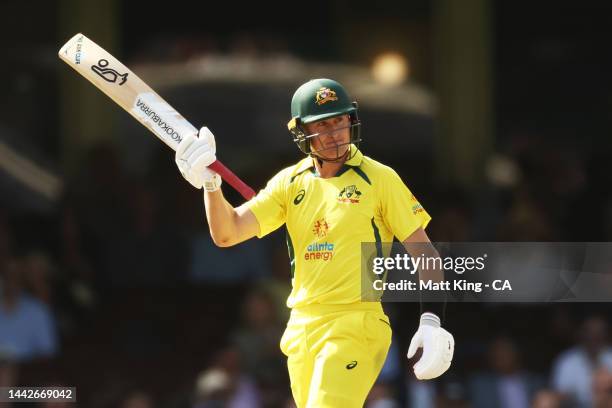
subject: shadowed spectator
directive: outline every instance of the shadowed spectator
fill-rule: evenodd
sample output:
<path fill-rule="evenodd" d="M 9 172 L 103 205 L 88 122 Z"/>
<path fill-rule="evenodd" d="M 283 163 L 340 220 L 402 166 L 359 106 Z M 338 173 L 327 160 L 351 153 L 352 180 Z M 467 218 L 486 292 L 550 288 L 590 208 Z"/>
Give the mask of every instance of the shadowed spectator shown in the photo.
<path fill-rule="evenodd" d="M 116 147 L 111 144 L 101 143 L 92 147 L 83 158 L 83 164 L 69 187 L 69 197 L 74 206 L 77 218 L 82 222 L 84 227 L 91 235 L 96 246 L 103 246 L 109 238 L 119 234 L 123 230 L 126 223 L 129 219 L 129 215 L 126 210 L 126 200 L 129 190 Z"/>
<path fill-rule="evenodd" d="M 580 331 L 581 341 L 579 345 L 564 352 L 555 360 L 552 376 L 553 386 L 555 390 L 564 394 L 577 407 L 592 407 L 594 402 L 593 397 L 593 375 L 599 369 L 605 369 L 612 372 L 612 350 L 608 342 L 608 325 L 604 319 L 597 317 L 591 317 L 584 322 Z"/>
<path fill-rule="evenodd" d="M 542 203 L 536 200 L 526 187 L 523 186 L 517 189 L 514 194 L 513 203 L 505 218 L 498 227 L 497 235 L 497 239 L 501 241 L 551 241 L 557 236 L 548 213 Z"/>
<path fill-rule="evenodd" d="M 380 382 L 375 384 L 369 394 L 366 403 L 366 408 L 399 408 L 400 406 L 398 402 L 393 398 L 393 391 L 392 387 L 388 384 Z"/>
<path fill-rule="evenodd" d="M 291 291 L 291 270 L 289 256 L 288 258 L 286 242 L 281 245 L 274 245 L 271 255 L 271 275 L 269 279 L 265 279 L 259 282 L 259 287 L 271 296 L 274 302 L 278 319 L 283 324 L 288 321 L 291 309 L 286 304 L 287 299 Z"/>
<path fill-rule="evenodd" d="M 163 224 L 160 216 L 161 204 L 155 192 L 147 186 L 140 184 L 134 184 L 130 190 L 129 198 L 131 214 L 127 230 L 114 237 L 109 245 L 107 269 L 106 273 L 112 284 L 119 286 L 135 287 L 140 286 L 160 286 L 168 284 L 175 284 L 184 278 L 189 251 L 186 242 L 174 228 L 170 225 Z"/>
<path fill-rule="evenodd" d="M 11 257 L 12 249 L 12 236 L 8 221 L 4 213 L 0 209 L 0 270 L 4 269 L 8 263 Z"/>
<path fill-rule="evenodd" d="M 57 271 L 54 277 L 55 307 L 61 332 L 64 337 L 72 337 L 89 324 L 93 313 L 98 302 L 97 281 L 100 277 L 97 273 L 99 266 L 92 263 L 89 256 L 85 252 L 87 241 L 82 232 L 81 226 L 72 207 L 68 205 L 62 211 L 59 228 L 59 238 L 60 244 Z"/>
<path fill-rule="evenodd" d="M 58 347 L 56 333 L 55 322 L 47 305 L 25 293 L 23 286 L 23 279 L 21 267 L 15 260 L 9 264 L 2 273 L 2 296 L 0 296 L 0 347 L 13 355 L 16 360 L 25 361 L 30 359 L 51 357 L 55 355 Z"/>
<path fill-rule="evenodd" d="M 196 234 L 190 239 L 191 259 L 188 267 L 190 280 L 197 283 L 204 283 L 233 284 L 246 281 L 255 281 L 268 276 L 270 272 L 269 260 L 267 255 L 268 249 L 267 245 L 264 241 L 256 240 L 249 240 L 238 245 L 226 248 L 221 253 L 212 240 L 210 233 L 207 229 Z"/>
<path fill-rule="evenodd" d="M 281 395 L 274 395 L 280 384 L 287 384 L 287 378 L 285 360 L 279 347 L 279 343 L 283 330 L 276 313 L 276 308 L 272 297 L 265 292 L 258 290 L 250 293 L 243 304 L 242 315 L 242 326 L 233 334 L 233 342 L 237 348 L 244 363 L 244 369 L 256 382 L 262 391 L 264 398 L 278 399 Z"/>
<path fill-rule="evenodd" d="M 607 408 L 612 407 L 612 372 L 604 368 L 600 368 L 594 373 L 593 378 L 593 393 L 594 397 L 593 400 L 593 404 L 595 408 Z"/>
<path fill-rule="evenodd" d="M 89 309 L 95 304 L 96 298 L 94 289 L 96 277 L 94 266 L 85 254 L 83 234 L 75 213 L 71 207 L 68 207 L 63 210 L 61 221 L 60 230 L 61 247 L 60 252 L 60 260 L 63 271 L 64 270 L 70 295 L 80 307 Z"/>
<path fill-rule="evenodd" d="M 537 393 L 533 399 L 531 407 L 534 408 L 560 408 L 564 407 L 562 395 L 553 391 L 547 390 L 542 390 Z"/>
<path fill-rule="evenodd" d="M 55 401 L 41 402 L 40 408 L 72 408 L 74 405 L 74 402 L 64 401 L 57 400 L 59 401 Z"/>
<path fill-rule="evenodd" d="M 13 357 L 0 347 L 0 387 L 12 387 L 18 385 L 17 375 L 18 377 L 18 370 L 17 366 L 13 360 Z M 12 404 L 0 402 L 0 408 L 9 408 Z"/>
<path fill-rule="evenodd" d="M 52 274 L 52 267 L 51 262 L 47 256 L 40 252 L 32 252 L 24 257 L 21 262 L 22 273 L 24 282 L 24 287 L 33 297 L 51 307 L 53 306 Z"/>
<path fill-rule="evenodd" d="M 126 396 L 121 404 L 120 408 L 154 408 L 155 406 L 153 399 L 150 395 L 142 391 L 134 391 Z"/>
<path fill-rule="evenodd" d="M 401 380 L 401 376 L 404 362 L 404 353 L 400 350 L 399 341 L 394 336 L 393 338 L 388 353 L 380 373 L 378 377 L 377 382 L 392 384 L 390 383 L 396 383 Z"/>
<path fill-rule="evenodd" d="M 467 408 L 473 406 L 469 404 L 465 384 L 452 376 L 441 379 L 441 383 L 438 390 L 436 401 L 436 408 Z"/>
<path fill-rule="evenodd" d="M 526 371 L 522 367 L 519 352 L 513 341 L 503 336 L 493 341 L 489 348 L 489 353 L 488 357 L 490 372 L 475 374 L 470 380 L 471 397 L 474 408 L 500 407 L 505 408 L 527 408 L 536 392 L 544 387 L 544 380 L 540 377 Z"/>
<path fill-rule="evenodd" d="M 407 387 L 409 401 L 408 406 L 412 407 L 427 408 L 435 408 L 436 390 L 435 383 L 431 381 L 425 381 L 417 380 L 414 374 L 412 367 L 413 364 L 409 364 L 408 372 L 409 379 Z"/>
<path fill-rule="evenodd" d="M 220 408 L 225 407 L 231 396 L 232 391 L 231 386 L 231 381 L 229 375 L 223 370 L 216 368 L 212 368 L 202 373 L 198 378 L 196 384 L 196 408 Z"/>
<path fill-rule="evenodd" d="M 217 354 L 211 367 L 200 374 L 196 380 L 194 408 L 256 408 L 262 406 L 259 392 L 253 381 L 247 374 L 242 371 L 241 364 L 240 355 L 235 349 L 229 348 L 221 351 Z"/>

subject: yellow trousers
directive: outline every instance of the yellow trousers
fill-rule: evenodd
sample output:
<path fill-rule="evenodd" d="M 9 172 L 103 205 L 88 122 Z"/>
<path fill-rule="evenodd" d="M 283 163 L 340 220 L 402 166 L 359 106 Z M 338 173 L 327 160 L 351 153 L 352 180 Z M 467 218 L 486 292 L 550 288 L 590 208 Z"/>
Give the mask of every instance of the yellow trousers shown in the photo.
<path fill-rule="evenodd" d="M 347 305 L 314 305 L 293 309 L 286 329 L 281 340 L 281 349 L 286 356 L 293 397 L 298 408 L 361 408 L 383 365 L 391 342 L 391 329 L 388 318 L 384 313 L 380 304 L 376 302 L 364 302 Z"/>

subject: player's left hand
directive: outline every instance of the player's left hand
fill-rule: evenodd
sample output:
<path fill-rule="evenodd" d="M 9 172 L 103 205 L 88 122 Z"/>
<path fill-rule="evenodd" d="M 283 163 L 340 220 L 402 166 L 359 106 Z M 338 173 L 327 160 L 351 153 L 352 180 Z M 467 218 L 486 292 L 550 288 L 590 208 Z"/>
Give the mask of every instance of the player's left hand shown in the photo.
<path fill-rule="evenodd" d="M 450 333 L 441 327 L 439 317 L 432 313 L 427 312 L 422 314 L 419 327 L 411 341 L 407 355 L 408 358 L 412 358 L 420 347 L 424 348 L 420 360 L 412 367 L 417 378 L 421 380 L 433 379 L 441 375 L 448 370 L 451 364 L 454 350 L 454 338 Z"/>

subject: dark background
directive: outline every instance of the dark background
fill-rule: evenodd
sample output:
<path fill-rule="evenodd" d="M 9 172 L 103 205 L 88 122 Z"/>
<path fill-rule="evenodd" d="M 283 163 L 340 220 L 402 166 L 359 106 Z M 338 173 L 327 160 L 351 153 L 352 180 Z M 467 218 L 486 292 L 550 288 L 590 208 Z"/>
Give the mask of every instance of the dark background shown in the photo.
<path fill-rule="evenodd" d="M 228 406 L 287 406 L 290 395 L 282 357 L 276 346 L 288 314 L 281 306 L 290 284 L 283 230 L 232 249 L 217 249 L 209 239 L 201 197 L 176 171 L 172 153 L 127 114 L 58 59 L 56 50 L 76 32 L 83 32 L 129 66 L 195 125 L 207 124 L 217 136 L 218 156 L 257 190 L 277 171 L 301 157 L 286 131 L 291 95 L 297 86 L 317 74 L 339 79 L 360 102 L 365 154 L 395 168 L 434 219 L 427 231 L 433 241 L 610 241 L 612 237 L 611 55 L 609 51 L 611 6 L 605 1 L 408 1 L 402 2 L 322 1 L 294 4 L 175 2 L 166 6 L 129 1 L 85 2 L 67 1 L 4 1 L 0 7 L 3 92 L 0 113 L 0 140 L 11 152 L 0 156 L 0 262 L 6 311 L 12 293 L 22 293 L 51 319 L 56 347 L 19 358 L 0 347 L 4 384 L 38 385 L 57 384 L 78 387 L 79 406 L 174 407 L 205 405 L 214 399 Z M 426 384 L 415 382 L 404 354 L 418 321 L 417 304 L 387 304 L 394 328 L 394 363 L 372 393 L 371 406 L 384 400 L 407 406 L 433 406 L 416 398 L 428 389 L 436 406 L 479 406 L 479 386 L 507 375 L 530 373 L 528 401 L 538 407 L 537 390 L 561 407 L 552 379 L 556 357 L 585 338 L 581 323 L 598 315 L 609 321 L 609 304 L 448 305 L 444 324 L 457 340 L 455 361 L 448 375 Z M 302 68 L 277 79 L 266 76 L 185 79 L 182 69 L 202 57 L 229 60 L 231 71 L 254 61 L 297 61 Z M 403 83 L 386 88 L 368 74 L 376 56 L 389 51 L 400 53 L 410 62 L 410 75 Z M 44 196 L 26 184 L 11 171 L 14 157 L 26 158 L 62 183 L 56 195 Z M 609 406 L 612 381 L 604 368 L 600 388 L 592 390 L 599 406 Z M 26 323 L 19 328 L 38 338 L 40 325 Z M 237 206 L 242 200 L 226 185 L 225 195 Z M 172 62 L 177 73 L 155 74 Z M 508 406 L 500 399 L 483 406 Z M 566 406 L 579 406 L 566 395 Z M 202 374 L 210 383 L 196 385 Z"/>

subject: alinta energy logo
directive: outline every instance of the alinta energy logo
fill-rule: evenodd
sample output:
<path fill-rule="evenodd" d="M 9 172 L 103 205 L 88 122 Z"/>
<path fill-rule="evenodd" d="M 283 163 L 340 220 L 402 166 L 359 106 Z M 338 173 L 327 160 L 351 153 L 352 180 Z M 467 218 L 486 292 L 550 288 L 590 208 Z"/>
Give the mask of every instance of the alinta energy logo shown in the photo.
<path fill-rule="evenodd" d="M 304 255 L 304 260 L 318 260 L 329 261 L 333 259 L 334 244 L 326 241 L 324 242 L 314 242 L 308 246 Z M 325 218 L 322 218 L 315 221 L 312 231 L 316 238 L 320 239 L 326 237 L 331 226 Z"/>
<path fill-rule="evenodd" d="M 350 185 L 343 188 L 339 193 L 337 198 L 338 202 L 358 204 L 362 193 L 358 189 L 356 185 Z"/>

